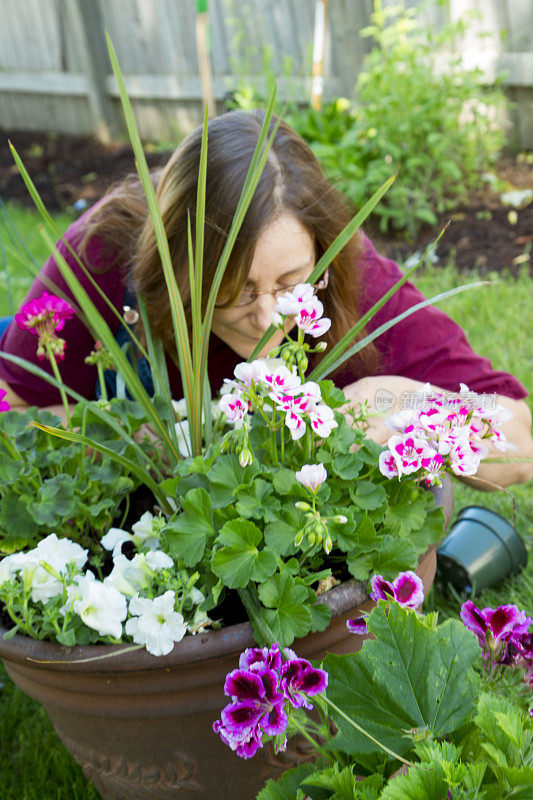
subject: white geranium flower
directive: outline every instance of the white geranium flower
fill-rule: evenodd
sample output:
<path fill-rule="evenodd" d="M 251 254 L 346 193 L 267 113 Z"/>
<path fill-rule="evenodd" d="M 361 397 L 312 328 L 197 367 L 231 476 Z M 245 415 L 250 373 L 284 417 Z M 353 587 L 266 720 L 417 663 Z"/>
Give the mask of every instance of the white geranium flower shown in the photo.
<path fill-rule="evenodd" d="M 178 419 L 185 419 L 187 415 L 187 411 L 186 402 L 185 398 L 181 398 L 180 400 L 176 400 L 172 399 L 171 402 L 175 413 Z"/>
<path fill-rule="evenodd" d="M 303 465 L 300 471 L 295 473 L 296 480 L 315 494 L 319 488 L 327 479 L 327 472 L 322 462 L 314 465 Z"/>
<path fill-rule="evenodd" d="M 97 580 L 90 573 L 80 577 L 73 592 L 76 596 L 72 603 L 72 608 L 87 626 L 97 631 L 102 636 L 109 635 L 117 639 L 122 637 L 122 621 L 126 618 L 127 612 L 126 599 L 115 587 Z"/>
<path fill-rule="evenodd" d="M 133 616 L 126 623 L 125 629 L 127 634 L 132 637 L 135 643 L 145 645 L 148 652 L 156 656 L 165 655 L 171 652 L 175 642 L 180 642 L 187 630 L 182 615 L 174 610 L 175 594 L 171 589 L 153 600 L 146 598 L 141 598 L 137 595 L 130 600 L 129 611 Z"/>

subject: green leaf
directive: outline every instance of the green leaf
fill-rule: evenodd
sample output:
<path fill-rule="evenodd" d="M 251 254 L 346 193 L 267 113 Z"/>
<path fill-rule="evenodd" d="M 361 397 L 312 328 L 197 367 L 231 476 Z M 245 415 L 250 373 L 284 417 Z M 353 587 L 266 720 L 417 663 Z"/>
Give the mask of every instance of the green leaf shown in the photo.
<path fill-rule="evenodd" d="M 262 604 L 266 607 L 265 618 L 277 641 L 283 646 L 289 646 L 295 638 L 305 636 L 311 629 L 313 622 L 313 615 L 308 602 L 309 595 L 307 587 L 298 583 L 286 570 L 282 570 L 258 587 L 258 593 Z"/>
<path fill-rule="evenodd" d="M 15 482 L 22 472 L 25 464 L 24 461 L 11 458 L 3 452 L 0 461 L 0 485 L 9 485 Z"/>
<path fill-rule="evenodd" d="M 475 687 L 474 673 L 471 666 L 479 657 L 479 647 L 474 636 L 458 620 L 448 620 L 435 630 L 429 628 L 412 612 L 392 603 L 387 612 L 382 603 L 371 612 L 367 625 L 377 639 L 366 641 L 359 653 L 347 656 L 328 655 L 323 665 L 329 674 L 328 697 L 380 742 L 402 755 L 410 749 L 412 743 L 404 732 L 415 728 L 425 728 L 435 737 L 444 737 L 460 727 L 471 715 L 474 709 Z M 333 741 L 334 747 L 355 755 L 377 752 L 377 746 L 349 725 L 333 711 L 333 719 L 340 731 Z"/>
<path fill-rule="evenodd" d="M 258 793 L 257 800 L 295 800 L 299 788 L 305 778 L 315 771 L 315 765 L 310 763 L 304 763 L 296 768 L 287 771 L 276 781 L 269 779 L 262 790 Z"/>
<path fill-rule="evenodd" d="M 337 455 L 332 461 L 332 467 L 333 471 L 336 475 L 344 480 L 351 481 L 356 479 L 360 472 L 363 465 L 363 460 L 358 453 L 347 453 L 342 455 Z"/>
<path fill-rule="evenodd" d="M 362 510 L 374 510 L 379 508 L 385 504 L 387 499 L 384 487 L 382 485 L 373 483 L 369 481 L 360 481 L 356 483 L 355 490 L 350 493 L 354 503 Z"/>
<path fill-rule="evenodd" d="M 198 563 L 203 556 L 208 536 L 214 535 L 215 531 L 213 524 L 213 512 L 210 498 L 207 492 L 202 488 L 190 490 L 184 499 L 182 513 L 165 525 L 164 534 L 170 554 L 182 558 L 186 567 L 191 567 Z"/>
<path fill-rule="evenodd" d="M 213 507 L 222 507 L 234 502 L 234 490 L 242 486 L 250 485 L 259 471 L 259 467 L 256 461 L 243 469 L 240 465 L 236 454 L 228 454 L 218 458 L 208 471 L 208 478 L 211 484 L 210 491 Z"/>
<path fill-rule="evenodd" d="M 324 380 L 318 382 L 321 392 L 322 400 L 333 409 L 341 407 L 346 404 L 347 399 L 343 391 L 336 386 L 332 380 Z"/>
<path fill-rule="evenodd" d="M 331 620 L 332 612 L 330 607 L 325 603 L 317 602 L 310 606 L 309 605 L 312 617 L 311 632 L 317 632 L 325 630 Z"/>
<path fill-rule="evenodd" d="M 387 579 L 393 579 L 401 571 L 407 569 L 415 569 L 418 561 L 417 552 L 411 542 L 405 539 L 398 539 L 386 534 L 381 540 L 377 549 L 368 554 L 372 564 L 371 572 L 383 575 Z"/>
<path fill-rule="evenodd" d="M 299 550 L 294 544 L 295 538 L 301 526 L 301 514 L 295 509 L 288 509 L 284 508 L 279 518 L 274 522 L 269 523 L 265 526 L 264 533 L 266 544 L 273 550 L 283 556 L 293 555 Z"/>
<path fill-rule="evenodd" d="M 36 498 L 28 504 L 29 511 L 40 525 L 54 526 L 60 523 L 73 514 L 76 507 L 75 482 L 72 476 L 64 474 L 44 480 L 36 494 Z"/>
<path fill-rule="evenodd" d="M 21 547 L 32 539 L 38 533 L 38 527 L 35 520 L 29 512 L 25 500 L 12 492 L 8 489 L 3 489 L 0 499 L 0 519 L 1 539 L 3 543 L 22 539 Z"/>
<path fill-rule="evenodd" d="M 224 546 L 215 552 L 212 561 L 213 572 L 230 588 L 245 588 L 250 580 L 262 583 L 273 574 L 277 566 L 277 555 L 267 547 L 259 551 L 257 546 L 262 540 L 263 536 L 261 530 L 253 523 L 245 520 L 237 519 L 226 523 L 219 532 L 218 541 Z"/>
<path fill-rule="evenodd" d="M 272 484 L 257 477 L 250 487 L 246 487 L 241 490 L 237 490 L 236 499 L 236 507 L 238 514 L 244 517 L 273 522 L 279 518 L 279 513 L 281 506 L 279 499 L 271 496 L 273 489 Z"/>

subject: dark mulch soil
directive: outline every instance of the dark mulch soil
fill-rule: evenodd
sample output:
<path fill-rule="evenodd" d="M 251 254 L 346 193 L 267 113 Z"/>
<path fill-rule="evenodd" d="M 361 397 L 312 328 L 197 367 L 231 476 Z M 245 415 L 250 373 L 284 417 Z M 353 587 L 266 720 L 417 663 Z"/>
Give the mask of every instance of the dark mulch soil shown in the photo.
<path fill-rule="evenodd" d="M 421 232 L 416 242 L 408 244 L 398 236 L 373 233 L 373 239 L 381 252 L 395 258 L 406 258 L 416 250 L 421 250 L 434 239 L 438 231 L 451 219 L 450 225 L 436 248 L 440 263 L 446 264 L 452 254 L 459 269 L 465 271 L 476 267 L 482 272 L 499 271 L 505 268 L 515 272 L 525 264 L 531 264 L 530 252 L 533 244 L 533 201 L 523 208 L 514 209 L 502 205 L 499 196 L 487 186 L 486 192 L 475 194 L 467 207 L 458 208 L 451 214 L 442 215 L 438 226 Z M 131 146 L 122 144 L 104 146 L 90 137 L 75 137 L 11 131 L 9 137 L 19 153 L 49 210 L 71 209 L 78 200 L 91 205 L 115 182 L 134 169 Z M 8 134 L 0 132 L 0 196 L 5 200 L 12 200 L 31 206 L 32 202 L 12 158 L 7 142 Z M 498 178 L 507 184 L 507 188 L 533 188 L 533 164 L 504 158 L 497 166 Z M 169 157 L 169 151 L 153 151 L 146 154 L 150 168 L 163 165 Z"/>

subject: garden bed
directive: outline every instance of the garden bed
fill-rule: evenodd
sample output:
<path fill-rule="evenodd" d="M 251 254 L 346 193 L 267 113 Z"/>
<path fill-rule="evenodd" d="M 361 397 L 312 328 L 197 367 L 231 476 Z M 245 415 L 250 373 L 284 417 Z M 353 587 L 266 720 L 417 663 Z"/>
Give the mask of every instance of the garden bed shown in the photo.
<path fill-rule="evenodd" d="M 507 269 L 515 273 L 526 264 L 531 265 L 531 250 L 533 242 L 533 202 L 517 209 L 503 205 L 498 194 L 487 185 L 486 192 L 475 192 L 469 205 L 440 216 L 439 225 L 423 230 L 414 243 L 406 244 L 401 236 L 372 233 L 375 243 L 382 252 L 397 259 L 404 259 L 417 250 L 422 250 L 435 236 L 438 230 L 451 218 L 451 224 L 437 248 L 439 263 L 446 264 L 452 256 L 459 270 L 466 271 L 476 268 L 482 273 Z M 49 211 L 65 210 L 73 207 L 77 200 L 92 205 L 112 184 L 134 169 L 131 146 L 120 143 L 103 145 L 91 137 L 50 135 L 32 132 L 9 132 L 9 137 L 19 152 Z M 8 133 L 0 134 L 0 196 L 4 199 L 31 206 L 32 202 L 14 163 L 7 144 Z M 496 169 L 497 179 L 509 189 L 533 189 L 533 163 L 507 158 L 499 162 Z M 162 147 L 147 146 L 147 160 L 151 168 L 164 165 L 171 151 Z"/>

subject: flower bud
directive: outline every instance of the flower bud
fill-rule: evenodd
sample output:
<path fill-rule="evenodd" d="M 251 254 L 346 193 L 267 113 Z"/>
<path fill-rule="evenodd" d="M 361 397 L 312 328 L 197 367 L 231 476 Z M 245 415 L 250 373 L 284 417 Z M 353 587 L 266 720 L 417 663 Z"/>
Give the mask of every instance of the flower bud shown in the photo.
<path fill-rule="evenodd" d="M 330 538 L 329 532 L 326 536 L 324 543 L 324 549 L 326 554 L 328 554 L 331 552 L 333 545 L 331 537 Z"/>
<path fill-rule="evenodd" d="M 323 341 L 319 341 L 314 349 L 314 352 L 324 352 L 327 348 L 327 342 Z"/>
<path fill-rule="evenodd" d="M 343 525 L 347 523 L 348 519 L 345 515 L 342 515 L 338 514 L 340 515 L 335 515 L 333 518 L 334 522 L 338 524 L 343 524 Z"/>
<path fill-rule="evenodd" d="M 305 529 L 300 529 L 295 537 L 294 542 L 295 546 L 300 546 L 303 540 L 305 531 L 303 530 Z"/>
<path fill-rule="evenodd" d="M 244 468 L 252 463 L 253 459 L 253 455 L 249 448 L 245 448 L 241 452 L 239 456 L 239 462 L 241 467 Z"/>
<path fill-rule="evenodd" d="M 311 506 L 307 503 L 303 501 L 298 501 L 296 502 L 295 503 L 295 507 L 303 511 L 309 511 L 311 510 Z"/>

